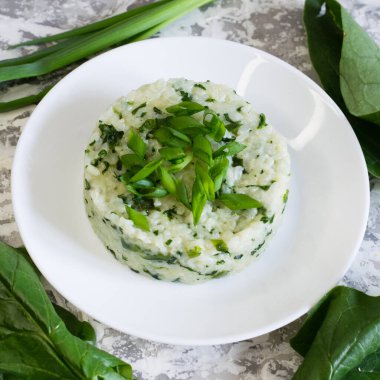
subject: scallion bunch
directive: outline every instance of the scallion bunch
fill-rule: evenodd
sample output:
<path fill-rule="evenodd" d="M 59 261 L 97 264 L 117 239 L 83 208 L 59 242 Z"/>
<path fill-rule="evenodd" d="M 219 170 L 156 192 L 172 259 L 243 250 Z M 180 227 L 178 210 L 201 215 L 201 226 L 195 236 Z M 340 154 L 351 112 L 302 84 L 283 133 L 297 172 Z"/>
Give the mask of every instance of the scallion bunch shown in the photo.
<path fill-rule="evenodd" d="M 65 32 L 54 35 L 36 39 L 11 46 L 13 48 L 29 45 L 35 45 L 51 43 L 51 45 L 23 57 L 0 61 L 0 82 L 10 81 L 44 75 L 59 69 L 111 47 L 141 40 L 148 38 L 157 33 L 160 29 L 191 11 L 214 0 L 161 0 L 156 2 L 133 9 L 107 19 Z M 40 93 L 7 102 L 0 102 L 0 112 L 6 112 L 30 104 L 38 102 L 50 90 L 51 86 L 43 89 Z"/>

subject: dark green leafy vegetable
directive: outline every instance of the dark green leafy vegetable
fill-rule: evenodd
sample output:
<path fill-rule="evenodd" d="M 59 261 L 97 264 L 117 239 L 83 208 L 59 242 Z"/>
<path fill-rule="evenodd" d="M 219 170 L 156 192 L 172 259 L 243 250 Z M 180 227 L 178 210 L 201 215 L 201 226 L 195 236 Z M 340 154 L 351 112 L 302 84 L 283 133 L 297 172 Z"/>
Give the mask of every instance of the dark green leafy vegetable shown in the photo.
<path fill-rule="evenodd" d="M 139 105 L 139 106 L 135 108 L 131 111 L 132 115 L 135 115 L 138 111 L 139 110 L 142 108 L 146 107 L 146 102 L 143 103 Z"/>
<path fill-rule="evenodd" d="M 238 210 L 254 208 L 260 208 L 263 206 L 260 202 L 253 198 L 245 194 L 220 194 L 218 198 L 218 200 L 222 202 L 224 205 L 233 210 Z"/>
<path fill-rule="evenodd" d="M 96 344 L 96 336 L 95 331 L 92 326 L 88 322 L 84 321 L 80 321 L 70 312 L 57 304 L 53 304 L 54 309 L 60 318 L 62 319 L 70 333 L 84 341 L 92 344 Z"/>
<path fill-rule="evenodd" d="M 135 131 L 131 129 L 127 145 L 140 159 L 143 159 L 147 149 L 147 145 L 145 143 L 141 138 Z"/>
<path fill-rule="evenodd" d="M 309 51 L 313 65 L 319 76 L 323 86 L 328 93 L 343 111 L 350 122 L 359 140 L 365 156 L 369 172 L 375 176 L 380 177 L 380 58 L 380 48 L 374 43 L 363 29 L 356 23 L 342 6 L 336 0 L 306 0 L 304 11 L 304 21 L 307 32 Z"/>
<path fill-rule="evenodd" d="M 143 214 L 126 205 L 125 206 L 126 210 L 128 214 L 129 219 L 131 219 L 136 226 L 141 229 L 146 231 L 150 231 L 149 223 L 147 217 Z"/>
<path fill-rule="evenodd" d="M 103 142 L 104 143 L 108 143 L 108 144 L 111 149 L 115 147 L 118 142 L 120 141 L 124 134 L 124 133 L 125 132 L 116 130 L 114 126 L 110 124 L 106 124 L 101 122 L 99 122 L 99 128 L 101 132 L 100 136 Z"/>
<path fill-rule="evenodd" d="M 266 125 L 267 127 L 266 118 L 266 117 L 262 112 L 259 116 L 259 126 L 258 124 L 257 129 L 260 129 L 265 127 Z"/>
<path fill-rule="evenodd" d="M 18 251 L 0 242 L 0 341 L 0 372 L 5 379 L 17 379 L 24 378 L 40 380 L 63 379 L 127 379 L 132 380 L 132 371 L 130 365 L 82 340 L 71 334 L 65 324 L 56 312 L 31 265 Z M 75 323 L 67 322 L 72 328 Z M 67 311 L 64 318 L 68 322 Z"/>
<path fill-rule="evenodd" d="M 305 358 L 292 380 L 306 379 L 321 380 L 363 380 L 378 379 L 380 372 L 380 341 L 378 335 L 380 328 L 380 297 L 372 297 L 353 289 L 340 286 L 331 290 L 310 312 L 304 324 L 291 342 L 292 347 Z"/>

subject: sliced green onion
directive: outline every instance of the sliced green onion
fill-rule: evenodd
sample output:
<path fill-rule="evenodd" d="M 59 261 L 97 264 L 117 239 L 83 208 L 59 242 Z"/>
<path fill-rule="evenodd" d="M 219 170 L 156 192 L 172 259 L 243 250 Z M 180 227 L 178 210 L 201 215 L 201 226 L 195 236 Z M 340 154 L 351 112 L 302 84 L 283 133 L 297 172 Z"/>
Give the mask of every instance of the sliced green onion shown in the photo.
<path fill-rule="evenodd" d="M 186 154 L 185 153 L 181 148 L 173 147 L 164 147 L 159 149 L 159 152 L 162 158 L 169 161 L 179 159 L 184 158 Z"/>
<path fill-rule="evenodd" d="M 191 209 L 187 188 L 183 181 L 181 180 L 177 180 L 176 183 L 176 198 L 182 203 L 189 209 Z"/>
<path fill-rule="evenodd" d="M 162 166 L 158 169 L 159 175 L 159 176 L 162 186 L 171 194 L 175 194 L 176 192 L 176 182 L 172 175 L 163 167 Z"/>
<path fill-rule="evenodd" d="M 149 9 L 154 8 L 164 3 L 170 2 L 172 0 L 162 0 L 157 2 L 141 6 L 127 11 L 122 13 L 115 16 L 110 17 L 100 21 L 96 22 L 64 32 L 45 37 L 38 38 L 20 43 L 19 44 L 11 45 L 7 48 L 14 48 L 24 46 L 37 45 L 41 44 L 60 40 L 70 38 L 103 29 L 116 23 L 120 21 L 126 20 L 136 15 L 144 12 Z"/>
<path fill-rule="evenodd" d="M 130 182 L 136 182 L 147 177 L 152 173 L 161 165 L 162 161 L 161 157 L 160 159 L 157 159 L 150 162 L 146 165 L 133 176 L 130 180 Z"/>
<path fill-rule="evenodd" d="M 194 157 L 195 157 L 203 161 L 208 165 L 211 166 L 213 161 L 213 156 L 212 147 L 210 141 L 205 137 L 201 135 L 197 135 L 199 136 L 196 136 L 193 142 L 193 151 Z"/>
<path fill-rule="evenodd" d="M 257 129 L 261 129 L 265 127 L 266 125 L 267 127 L 266 118 L 265 114 L 261 113 L 259 116 L 259 123 L 257 127 Z"/>
<path fill-rule="evenodd" d="M 139 189 L 150 189 L 155 187 L 154 183 L 151 180 L 147 179 L 144 179 L 137 181 L 133 183 L 133 187 Z"/>
<path fill-rule="evenodd" d="M 133 183 L 127 185 L 127 190 L 133 194 L 143 198 L 160 198 L 164 197 L 169 193 L 164 189 L 159 187 L 145 188 L 136 188 Z"/>
<path fill-rule="evenodd" d="M 149 223 L 147 217 L 143 214 L 126 205 L 125 204 L 125 208 L 128 214 L 129 219 L 132 220 L 136 227 L 146 231 L 150 231 Z"/>
<path fill-rule="evenodd" d="M 154 134 L 155 138 L 163 145 L 167 145 L 167 146 L 184 148 L 190 145 L 191 145 L 191 140 L 185 135 L 180 132 L 174 130 L 174 129 L 168 127 L 164 127 L 155 131 Z"/>
<path fill-rule="evenodd" d="M 260 203 L 260 202 L 253 198 L 245 194 L 223 194 L 219 195 L 218 200 L 222 202 L 224 205 L 233 210 L 238 210 L 256 208 L 260 208 L 264 206 Z"/>
<path fill-rule="evenodd" d="M 188 116 L 178 116 L 171 118 L 168 120 L 170 127 L 171 127 L 175 130 L 187 135 L 191 136 L 195 136 L 201 134 L 206 134 L 208 131 L 203 124 L 198 121 L 192 117 Z"/>
<path fill-rule="evenodd" d="M 195 247 L 187 252 L 187 254 L 189 258 L 193 258 L 197 257 L 201 255 L 201 247 L 197 246 L 195 246 Z"/>
<path fill-rule="evenodd" d="M 174 173 L 178 172 L 182 170 L 188 165 L 190 164 L 193 158 L 193 154 L 192 153 L 188 153 L 183 159 L 177 160 L 180 161 L 168 167 L 168 171 L 172 173 Z"/>
<path fill-rule="evenodd" d="M 207 199 L 206 195 L 203 188 L 200 178 L 196 176 L 193 186 L 192 191 L 192 207 L 193 221 L 194 225 L 198 224 L 199 221 L 205 205 L 206 205 Z"/>
<path fill-rule="evenodd" d="M 204 163 L 200 161 L 197 161 L 195 167 L 195 172 L 201 183 L 206 196 L 207 196 L 207 199 L 211 201 L 215 200 L 215 192 L 214 183 L 209 174 L 208 170 L 208 166 Z"/>
<path fill-rule="evenodd" d="M 217 142 L 221 141 L 226 131 L 225 125 L 222 121 L 214 112 L 210 110 L 206 110 L 204 113 L 203 122 L 206 127 L 210 130 L 209 134 L 212 139 Z"/>
<path fill-rule="evenodd" d="M 132 115 L 135 115 L 138 111 L 139 110 L 142 108 L 146 107 L 147 103 L 145 102 L 139 105 L 139 106 L 135 108 L 131 111 Z"/>
<path fill-rule="evenodd" d="M 216 249 L 221 252 L 228 253 L 228 247 L 224 241 L 220 239 L 212 239 L 211 241 Z"/>
<path fill-rule="evenodd" d="M 37 94 L 24 97 L 13 100 L 6 102 L 0 102 L 0 113 L 5 112 L 12 111 L 12 110 L 32 104 L 38 103 L 50 90 L 53 86 L 49 86 L 45 88 L 42 91 Z M 0 70 L 1 72 L 1 67 Z"/>
<path fill-rule="evenodd" d="M 125 154 L 120 157 L 122 164 L 128 168 L 135 166 L 143 167 L 145 163 L 144 160 L 135 154 Z"/>
<path fill-rule="evenodd" d="M 221 155 L 228 156 L 233 156 L 240 152 L 246 148 L 246 146 L 235 141 L 231 141 L 221 147 L 213 153 L 213 157 L 215 158 Z"/>
<path fill-rule="evenodd" d="M 190 101 L 184 101 L 180 103 L 166 108 L 166 111 L 173 114 L 177 116 L 189 116 L 204 110 L 206 108 L 205 107 L 198 103 Z"/>
<path fill-rule="evenodd" d="M 4 66 L 0 72 L 0 81 L 32 77 L 42 75 L 56 70 L 76 61 L 96 53 L 104 49 L 145 31 L 170 19 L 179 17 L 200 6 L 212 1 L 210 0 L 194 0 L 190 2 L 187 0 L 175 0 L 168 3 L 161 3 L 152 9 L 149 9 L 126 20 L 122 20 L 103 29 L 93 32 L 87 37 L 74 42 L 67 47 L 61 49 L 33 62 L 14 66 Z"/>
<path fill-rule="evenodd" d="M 139 158 L 143 159 L 145 155 L 147 148 L 147 146 L 140 136 L 132 129 L 131 129 L 127 145 Z"/>
<path fill-rule="evenodd" d="M 220 156 L 215 159 L 214 164 L 211 168 L 210 171 L 210 175 L 214 182 L 214 186 L 215 192 L 219 191 L 222 185 L 222 184 L 226 177 L 229 165 L 229 162 L 227 158 L 223 156 Z"/>

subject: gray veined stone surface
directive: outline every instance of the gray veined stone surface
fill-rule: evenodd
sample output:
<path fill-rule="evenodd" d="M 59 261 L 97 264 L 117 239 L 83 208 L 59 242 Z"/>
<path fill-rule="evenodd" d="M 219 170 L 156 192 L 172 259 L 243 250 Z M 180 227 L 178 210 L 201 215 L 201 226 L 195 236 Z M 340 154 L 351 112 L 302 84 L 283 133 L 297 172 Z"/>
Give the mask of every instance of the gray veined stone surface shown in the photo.
<path fill-rule="evenodd" d="M 124 334 L 91 320 L 97 331 L 99 346 L 131 363 L 137 377 L 143 380 L 199 380 L 204 379 L 237 380 L 263 380 L 290 379 L 301 361 L 288 344 L 289 339 L 298 329 L 302 320 L 296 321 L 278 330 L 257 338 L 233 344 L 202 347 L 187 347 L 159 344 Z M 293 65 L 317 81 L 308 56 L 302 17 L 303 0 L 216 0 L 213 4 L 193 12 L 161 32 L 159 36 L 177 36 L 200 35 L 232 40 L 262 49 L 275 55 Z M 0 0 L 0 59 L 9 58 L 21 53 L 5 50 L 5 46 L 29 38 L 59 32 L 124 11 L 127 7 L 149 2 L 126 0 Z M 10 244 L 17 246 L 22 244 L 13 216 L 10 189 L 10 173 L 15 147 L 20 134 L 34 107 L 30 106 L 0 115 L 0 238 Z M 380 181 L 371 179 L 371 199 L 370 214 L 366 234 L 355 261 L 342 280 L 344 284 L 357 288 L 373 295 L 380 295 Z M 342 2 L 358 22 L 380 43 L 380 4 L 378 0 L 346 0 Z M 70 70 L 70 68 L 49 76 L 45 79 L 32 80 L 17 86 L 0 86 L 3 99 L 33 93 L 44 84 L 57 80 Z M 50 296 L 80 315 L 77 310 L 46 284 Z M 21 48 L 22 55 L 34 48 Z"/>

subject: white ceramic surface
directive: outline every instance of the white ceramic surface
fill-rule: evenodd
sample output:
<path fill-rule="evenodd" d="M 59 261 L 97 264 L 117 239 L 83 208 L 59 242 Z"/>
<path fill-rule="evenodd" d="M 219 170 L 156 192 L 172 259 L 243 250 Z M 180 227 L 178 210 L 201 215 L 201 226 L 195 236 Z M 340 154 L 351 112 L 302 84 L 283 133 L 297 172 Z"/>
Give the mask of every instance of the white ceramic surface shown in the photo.
<path fill-rule="evenodd" d="M 232 342 L 260 335 L 286 324 L 303 314 L 327 291 L 336 284 L 348 268 L 362 240 L 368 215 L 369 195 L 367 172 L 360 147 L 346 119 L 330 98 L 310 79 L 284 62 L 260 50 L 224 40 L 181 38 L 155 39 L 121 47 L 94 58 L 73 71 L 55 86 L 33 112 L 18 143 L 12 174 L 12 189 L 16 219 L 24 242 L 35 263 L 50 283 L 77 307 L 98 320 L 121 331 L 152 340 L 177 344 L 205 345 Z M 282 225 L 259 260 L 239 274 L 193 286 L 161 282 L 136 274 L 115 260 L 105 249 L 92 230 L 86 215 L 83 202 L 83 153 L 98 116 L 120 96 L 145 83 L 174 76 L 203 81 L 209 79 L 238 89 L 254 106 L 257 111 L 265 113 L 269 122 L 288 139 L 292 163 L 292 176 L 289 200 Z"/>

